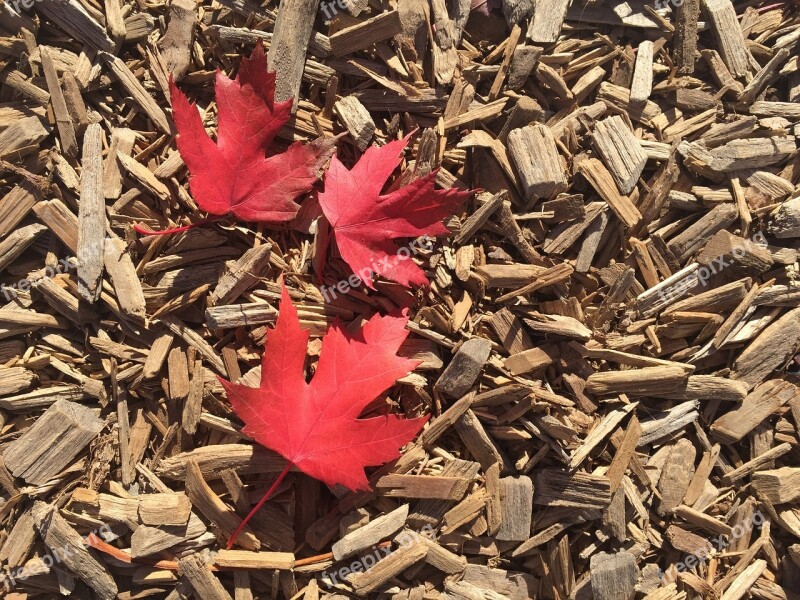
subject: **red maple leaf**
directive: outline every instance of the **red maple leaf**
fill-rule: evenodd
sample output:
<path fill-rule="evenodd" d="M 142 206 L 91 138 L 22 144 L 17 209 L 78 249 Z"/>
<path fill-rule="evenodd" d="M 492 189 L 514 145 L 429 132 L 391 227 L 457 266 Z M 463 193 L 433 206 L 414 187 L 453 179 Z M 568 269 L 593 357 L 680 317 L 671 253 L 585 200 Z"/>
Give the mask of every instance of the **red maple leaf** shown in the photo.
<path fill-rule="evenodd" d="M 177 133 L 176 144 L 190 174 L 189 186 L 198 206 L 212 215 L 224 215 L 229 213 L 242 220 L 277 223 L 293 219 L 300 207 L 294 200 L 310 190 L 335 150 L 335 139 L 327 140 L 321 138 L 309 144 L 295 142 L 285 152 L 264 157 L 274 138 L 291 116 L 292 99 L 274 103 L 276 73 L 269 71 L 263 46 L 259 40 L 249 59 L 242 59 L 237 76 L 232 80 L 217 69 L 215 88 L 218 117 L 217 140 L 213 141 L 206 131 L 197 109 L 170 79 L 171 102 Z"/>
<path fill-rule="evenodd" d="M 289 461 L 286 469 L 229 540 L 229 548 L 244 525 L 266 500 L 292 465 L 329 485 L 341 484 L 354 491 L 370 489 L 363 467 L 380 465 L 398 457 L 400 448 L 411 440 L 426 422 L 428 418 L 402 419 L 395 415 L 385 415 L 359 419 L 359 415 L 368 404 L 417 366 L 419 362 L 397 356 L 397 350 L 408 335 L 405 316 L 373 316 L 354 337 L 347 334 L 338 321 L 324 335 L 316 371 L 310 383 L 306 381 L 304 365 L 310 331 L 301 328 L 297 314 L 284 285 L 276 327 L 267 333 L 262 360 L 261 385 L 256 389 L 220 379 L 235 412 L 245 424 L 243 431 L 260 444 L 279 453 Z"/>
<path fill-rule="evenodd" d="M 408 246 L 404 252 L 392 239 L 444 234 L 449 233 L 442 221 L 472 193 L 454 188 L 444 190 L 434 189 L 436 170 L 389 194 L 381 195 L 382 189 L 396 167 L 400 164 L 402 152 L 410 140 L 406 138 L 378 147 L 370 147 L 350 171 L 334 156 L 324 178 L 324 192 L 319 194 L 319 202 L 325 216 L 333 228 L 335 239 L 342 258 L 367 286 L 373 289 L 374 275 L 380 275 L 407 287 L 428 284 L 425 274 L 413 261 Z"/>

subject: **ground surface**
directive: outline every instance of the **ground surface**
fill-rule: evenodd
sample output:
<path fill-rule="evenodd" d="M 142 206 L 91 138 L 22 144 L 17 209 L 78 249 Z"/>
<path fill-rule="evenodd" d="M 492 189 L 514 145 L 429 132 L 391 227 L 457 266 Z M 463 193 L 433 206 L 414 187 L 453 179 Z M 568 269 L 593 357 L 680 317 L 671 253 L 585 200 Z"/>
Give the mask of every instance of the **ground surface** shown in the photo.
<path fill-rule="evenodd" d="M 797 279 L 800 92 L 800 18 L 791 3 L 713 1 L 662 3 L 548 0 L 477 4 L 439 0 L 338 4 L 309 0 L 192 2 L 41 0 L 0 6 L 0 252 L 3 304 L 0 310 L 0 486 L 0 555 L 8 597 L 145 598 L 522 598 L 619 600 L 796 599 L 800 588 L 800 393 L 795 355 L 800 347 L 800 288 Z M 343 291 L 334 287 L 353 273 L 336 248 L 336 234 L 314 208 L 316 191 L 301 198 L 302 213 L 291 225 L 275 226 L 224 218 L 169 236 L 140 236 L 132 226 L 161 229 L 203 220 L 175 143 L 169 96 L 170 72 L 216 134 L 215 70 L 231 75 L 261 39 L 277 72 L 277 99 L 296 97 L 296 111 L 270 151 L 341 133 L 336 154 L 350 168 L 368 147 L 413 135 L 390 190 L 433 172 L 440 187 L 476 190 L 445 222 L 450 231 L 414 252 L 431 285 L 406 288 L 385 279 Z M 352 493 L 291 471 L 231 553 L 223 549 L 231 533 L 284 468 L 285 461 L 245 436 L 216 375 L 256 386 L 264 335 L 275 319 L 282 275 L 310 337 L 309 376 L 320 354 L 320 337 L 337 317 L 354 331 L 369 316 L 410 306 L 410 335 L 400 352 L 423 363 L 369 406 L 365 414 L 431 415 L 430 423 L 397 461 L 369 471 L 372 492 Z"/>

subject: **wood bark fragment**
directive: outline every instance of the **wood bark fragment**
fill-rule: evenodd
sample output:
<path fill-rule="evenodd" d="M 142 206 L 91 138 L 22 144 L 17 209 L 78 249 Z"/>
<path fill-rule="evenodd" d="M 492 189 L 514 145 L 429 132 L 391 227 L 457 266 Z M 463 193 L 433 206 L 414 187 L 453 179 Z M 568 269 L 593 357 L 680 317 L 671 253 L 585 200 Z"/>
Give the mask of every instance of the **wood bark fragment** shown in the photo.
<path fill-rule="evenodd" d="M 103 268 L 104 247 L 106 226 L 105 200 L 103 190 L 102 131 L 99 124 L 93 124 L 88 127 L 84 138 L 82 158 L 83 168 L 81 175 L 81 194 L 78 219 L 79 223 L 77 256 L 78 262 L 78 288 L 82 297 L 90 302 L 94 302 L 99 298 Z"/>
<path fill-rule="evenodd" d="M 98 597 L 104 600 L 114 600 L 117 596 L 118 588 L 113 579 L 101 563 L 96 560 L 86 548 L 82 536 L 61 516 L 56 508 L 38 500 L 32 510 L 33 521 L 40 536 L 50 551 L 60 558 L 64 565 L 94 591 Z"/>
<path fill-rule="evenodd" d="M 4 462 L 14 475 L 22 478 L 33 485 L 42 485 L 55 476 L 63 469 L 99 434 L 104 424 L 90 408 L 64 400 L 58 400 L 21 436 L 6 447 L 3 453 Z"/>

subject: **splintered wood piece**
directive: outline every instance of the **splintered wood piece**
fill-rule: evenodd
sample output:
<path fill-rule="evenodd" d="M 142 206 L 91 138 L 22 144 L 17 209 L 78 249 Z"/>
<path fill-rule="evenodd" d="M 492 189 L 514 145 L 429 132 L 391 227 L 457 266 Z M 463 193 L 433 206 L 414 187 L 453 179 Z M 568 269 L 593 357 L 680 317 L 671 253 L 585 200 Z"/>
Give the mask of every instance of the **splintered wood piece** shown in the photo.
<path fill-rule="evenodd" d="M 535 591 L 538 587 L 539 581 L 528 573 L 508 571 L 489 567 L 484 565 L 468 564 L 462 576 L 462 581 L 488 588 L 493 592 L 511 600 L 526 600 L 535 596 Z"/>
<path fill-rule="evenodd" d="M 571 473 L 554 469 L 541 469 L 536 476 L 534 503 L 540 505 L 559 507 L 588 508 L 604 508 L 611 502 L 610 483 L 609 479 L 604 476 L 579 472 Z"/>
<path fill-rule="evenodd" d="M 635 587 L 639 576 L 639 570 L 636 565 L 636 559 L 632 553 L 621 551 L 613 554 L 601 552 L 593 555 L 590 560 L 591 588 L 595 600 L 633 600 L 636 591 Z"/>
<path fill-rule="evenodd" d="M 47 229 L 44 225 L 34 223 L 14 230 L 11 234 L 5 237 L 0 243 L 0 269 L 4 269 L 15 260 Z"/>
<path fill-rule="evenodd" d="M 109 51 L 114 50 L 114 43 L 109 37 L 105 28 L 96 19 L 92 17 L 78 0 L 61 0 L 45 5 L 37 5 L 37 10 L 42 12 L 51 22 L 55 23 L 72 37 L 98 50 Z"/>
<path fill-rule="evenodd" d="M 105 268 L 110 276 L 117 300 L 122 311 L 126 314 L 137 319 L 144 319 L 146 310 L 146 304 L 141 282 L 137 275 L 136 270 L 126 246 L 122 240 L 116 237 L 105 238 L 104 249 L 104 262 Z"/>
<path fill-rule="evenodd" d="M 712 548 L 711 542 L 707 539 L 673 524 L 668 527 L 665 532 L 665 536 L 669 542 L 676 550 L 689 554 L 698 554 L 704 551 L 707 552 Z"/>
<path fill-rule="evenodd" d="M 298 97 L 309 43 L 320 0 L 285 0 L 280 3 L 274 24 L 273 37 L 268 52 L 268 64 L 277 74 L 274 101 L 279 102 Z M 297 111 L 297 102 L 292 105 L 293 111 Z"/>
<path fill-rule="evenodd" d="M 185 352 L 180 348 L 173 348 L 169 353 L 167 360 L 169 387 L 169 394 L 170 398 L 176 401 L 185 400 L 189 392 L 190 382 L 189 378 L 188 363 Z"/>
<path fill-rule="evenodd" d="M 433 32 L 431 52 L 435 79 L 441 85 L 446 85 L 452 82 L 458 60 L 458 54 L 457 47 L 460 40 L 457 25 L 451 17 L 448 7 L 444 0 L 431 0 L 430 7 L 430 20 Z"/>
<path fill-rule="evenodd" d="M 138 497 L 138 510 L 141 521 L 146 525 L 183 525 L 188 523 L 191 513 L 191 503 L 186 495 L 174 493 L 159 493 L 155 494 L 144 494 Z"/>
<path fill-rule="evenodd" d="M 355 96 L 348 96 L 337 101 L 334 105 L 334 110 L 354 140 L 357 148 L 362 152 L 366 150 L 371 141 L 376 129 L 375 123 L 367 110 Z"/>
<path fill-rule="evenodd" d="M 687 75 L 694 73 L 698 38 L 698 24 L 700 13 L 700 0 L 685 0 L 680 5 L 676 4 L 676 25 L 673 40 L 673 52 L 678 74 Z"/>
<path fill-rule="evenodd" d="M 768 166 L 781 162 L 791 155 L 796 151 L 796 141 L 791 137 L 775 136 L 768 138 L 742 139 L 734 140 L 710 150 L 708 168 L 714 171 L 725 173 L 747 169 L 754 169 Z"/>
<path fill-rule="evenodd" d="M 674 386 L 684 384 L 688 378 L 686 370 L 676 366 L 658 366 L 622 371 L 613 371 L 592 373 L 587 380 L 586 391 L 600 395 L 618 394 L 623 393 L 636 396 L 642 396 L 659 395 L 659 393 L 670 393 L 674 390 Z"/>
<path fill-rule="evenodd" d="M 440 436 L 447 432 L 472 404 L 475 397 L 475 393 L 471 392 L 452 404 L 447 410 L 433 420 L 430 424 L 420 435 L 420 443 L 426 446 L 432 446 Z"/>
<path fill-rule="evenodd" d="M 77 253 L 78 241 L 78 217 L 75 216 L 64 203 L 59 200 L 56 199 L 40 202 L 34 205 L 33 209 L 40 221 L 44 223 L 48 226 L 64 245 L 72 251 Z"/>
<path fill-rule="evenodd" d="M 95 302 L 100 296 L 103 265 L 106 224 L 105 200 L 103 191 L 102 130 L 100 124 L 92 124 L 87 128 L 84 138 L 82 156 L 81 189 L 79 208 L 79 221 L 77 257 L 78 261 L 78 290 L 81 296 L 89 302 Z"/>
<path fill-rule="evenodd" d="M 75 129 L 65 101 L 64 96 L 58 77 L 55 65 L 48 47 L 40 46 L 40 57 L 50 97 L 51 106 L 56 119 L 56 123 L 62 147 L 62 153 L 66 156 L 73 158 L 77 157 L 78 151 Z"/>
<path fill-rule="evenodd" d="M 623 479 L 626 470 L 634 456 L 638 441 L 642 431 L 641 426 L 635 414 L 634 413 L 620 442 L 615 442 L 615 437 L 611 438 L 617 449 L 606 474 L 610 482 L 610 486 L 612 495 L 616 493 Z"/>
<path fill-rule="evenodd" d="M 5 464 L 13 474 L 34 485 L 43 485 L 58 474 L 73 461 L 99 433 L 104 426 L 104 422 L 96 416 L 94 411 L 84 406 L 63 399 L 55 402 L 18 438 L 7 445 L 3 454 Z"/>
<path fill-rule="evenodd" d="M 226 375 L 225 365 L 221 358 L 214 349 L 202 336 L 175 317 L 171 315 L 165 315 L 160 318 L 161 322 L 165 325 L 175 334 L 180 337 L 189 345 L 195 348 L 218 374 L 222 375 Z"/>
<path fill-rule="evenodd" d="M 553 345 L 542 345 L 541 347 L 529 349 L 513 355 L 504 360 L 503 366 L 513 375 L 519 375 L 545 368 L 555 363 L 559 357 L 559 353 L 557 347 Z"/>
<path fill-rule="evenodd" d="M 116 200 L 120 195 L 122 191 L 122 175 L 120 169 L 120 165 L 117 156 L 117 152 L 127 155 L 132 153 L 136 139 L 136 134 L 132 129 L 116 127 L 112 130 L 110 143 L 103 170 L 103 187 L 105 198 Z"/>
<path fill-rule="evenodd" d="M 16 120 L 11 125 L 0 132 L 0 158 L 4 158 L 13 156 L 15 152 L 35 146 L 44 140 L 50 133 L 50 128 L 44 124 L 40 118 L 35 116 L 31 116 Z"/>
<path fill-rule="evenodd" d="M 285 467 L 286 461 L 277 454 L 261 447 L 244 444 L 223 444 L 203 446 L 194 450 L 163 459 L 155 470 L 158 476 L 176 480 L 183 480 L 186 476 L 188 463 L 192 461 L 196 462 L 204 479 L 209 480 L 221 478 L 221 473 L 227 469 L 233 469 L 240 473 L 280 473 Z"/>
<path fill-rule="evenodd" d="M 638 403 L 632 403 L 620 409 L 613 410 L 603 417 L 597 425 L 592 430 L 580 446 L 573 452 L 568 465 L 570 469 L 575 469 L 588 457 L 592 450 L 608 436 L 622 421 L 627 415 L 637 407 Z"/>
<path fill-rule="evenodd" d="M 269 266 L 272 246 L 266 243 L 247 250 L 236 262 L 229 265 L 219 280 L 215 288 L 209 296 L 209 306 L 221 305 L 232 304 L 245 292 L 257 283 L 260 277 L 264 275 Z"/>
<path fill-rule="evenodd" d="M 663 416 L 656 416 L 641 423 L 642 429 L 642 434 L 637 445 L 638 448 L 645 446 L 655 441 L 666 437 L 682 429 L 697 420 L 699 416 L 698 410 L 699 404 L 696 400 L 682 403 L 663 413 Z"/>
<path fill-rule="evenodd" d="M 73 511 L 80 511 L 94 517 L 105 521 L 110 520 L 121 522 L 128 520 L 136 523 L 139 519 L 139 500 L 135 498 L 122 498 L 113 495 L 100 493 L 89 489 L 79 488 L 74 491 L 70 500 L 69 508 Z"/>
<path fill-rule="evenodd" d="M 100 54 L 116 77 L 132 98 L 142 109 L 156 126 L 163 132 L 167 134 L 171 134 L 171 123 L 156 100 L 142 85 L 134 74 L 128 67 L 123 60 L 107 52 L 101 52 Z"/>
<path fill-rule="evenodd" d="M 398 532 L 404 525 L 408 517 L 409 507 L 407 503 L 398 508 L 367 523 L 344 536 L 333 545 L 331 550 L 336 561 L 342 560 L 374 545 Z"/>
<path fill-rule="evenodd" d="M 776 52 L 770 60 L 755 76 L 747 85 L 738 99 L 738 102 L 743 105 L 747 105 L 752 104 L 755 99 L 762 90 L 772 79 L 777 73 L 782 64 L 789 58 L 790 54 L 789 49 L 783 48 Z"/>
<path fill-rule="evenodd" d="M 375 487 L 381 494 L 389 497 L 452 500 L 462 500 L 471 482 L 466 478 L 427 475 L 387 474 L 378 480 Z"/>
<path fill-rule="evenodd" d="M 450 397 L 456 398 L 464 396 L 477 380 L 490 355 L 491 349 L 491 342 L 484 338 L 475 338 L 466 341 L 459 348 L 435 384 L 434 389 Z"/>
<path fill-rule="evenodd" d="M 500 513 L 502 517 L 495 537 L 499 540 L 508 541 L 524 541 L 530 538 L 533 507 L 533 484 L 530 478 L 526 476 L 508 477 L 500 479 Z"/>
<path fill-rule="evenodd" d="M 560 34 L 570 1 L 571 0 L 537 0 L 533 11 L 533 15 L 527 32 L 527 36 L 534 44 L 550 44 L 556 42 Z"/>
<path fill-rule="evenodd" d="M 460 245 L 464 243 L 479 231 L 497 209 L 502 205 L 507 193 L 504 191 L 496 194 L 481 204 L 462 224 L 461 229 L 454 239 L 455 243 Z"/>
<path fill-rule="evenodd" d="M 661 501 L 659 507 L 659 514 L 668 515 L 680 505 L 687 491 L 695 472 L 696 449 L 690 440 L 684 438 L 678 441 L 670 450 L 666 461 L 662 469 L 658 484 L 658 490 L 661 496 Z"/>
<path fill-rule="evenodd" d="M 690 375 L 684 383 L 676 385 L 673 389 L 669 389 L 654 395 L 665 398 L 681 400 L 718 400 L 734 402 L 738 402 L 746 396 L 748 391 L 747 386 L 742 383 L 725 378 L 708 375 Z"/>
<path fill-rule="evenodd" d="M 743 382 L 751 389 L 768 377 L 773 371 L 788 362 L 800 347 L 800 307 L 790 311 L 764 329 L 742 352 L 734 363 L 731 375 L 732 379 Z"/>
<path fill-rule="evenodd" d="M 767 466 L 772 465 L 776 459 L 788 453 L 793 447 L 788 443 L 784 443 L 766 451 L 755 458 L 727 473 L 722 478 L 723 482 L 727 485 L 744 478 Z"/>
<path fill-rule="evenodd" d="M 734 204 L 724 203 L 718 205 L 682 232 L 669 241 L 668 246 L 681 264 L 685 261 L 699 249 L 716 233 L 732 224 L 739 216 L 738 210 Z"/>
<path fill-rule="evenodd" d="M 510 206 L 509 202 L 503 202 L 496 212 L 496 219 L 503 232 L 504 237 L 517 248 L 524 259 L 533 264 L 543 264 L 542 258 L 539 254 L 528 241 L 515 219 Z"/>
<path fill-rule="evenodd" d="M 200 359 L 196 359 L 193 366 L 192 375 L 182 416 L 182 427 L 188 434 L 193 435 L 195 434 L 202 415 L 202 405 L 204 390 L 204 378 L 205 370 Z"/>
<path fill-rule="evenodd" d="M 375 43 L 391 38 L 396 35 L 402 33 L 402 26 L 399 11 L 395 10 L 383 13 L 349 27 L 344 28 L 330 36 L 330 44 L 333 54 L 338 57 L 353 53 L 366 48 Z"/>
<path fill-rule="evenodd" d="M 254 552 L 243 550 L 229 550 L 223 549 L 214 554 L 214 564 L 219 567 L 239 569 L 271 569 L 288 570 L 294 568 L 295 561 L 295 557 L 293 553 L 285 552 Z"/>
<path fill-rule="evenodd" d="M 731 0 L 702 0 L 704 13 L 708 18 L 718 46 L 717 48 L 724 62 L 734 77 L 740 78 L 749 74 L 750 66 L 750 56 L 746 46 L 746 42 L 733 5 Z"/>
<path fill-rule="evenodd" d="M 594 145 L 618 186 L 620 192 L 626 195 L 632 192 L 645 166 L 647 159 L 641 145 L 634 135 L 630 128 L 620 116 L 614 115 L 596 123 L 592 137 Z"/>
<path fill-rule="evenodd" d="M 731 444 L 740 440 L 777 411 L 797 396 L 798 392 L 798 387 L 786 381 L 772 380 L 766 382 L 758 387 L 744 399 L 739 407 L 721 416 L 712 424 L 710 429 L 713 435 L 723 443 Z"/>
<path fill-rule="evenodd" d="M 502 90 L 511 60 L 514 56 L 519 39 L 522 34 L 522 30 L 519 25 L 514 25 L 511 29 L 511 33 L 506 41 L 506 48 L 503 54 L 503 61 L 500 65 L 489 92 L 489 100 L 496 100 Z"/>
<path fill-rule="evenodd" d="M 0 202 L 0 237 L 4 238 L 10 234 L 29 213 L 36 204 L 39 198 L 35 187 L 30 182 L 24 181 L 5 194 Z"/>
<path fill-rule="evenodd" d="M 489 324 L 495 332 L 499 340 L 510 354 L 515 354 L 533 347 L 533 343 L 524 328 L 521 321 L 508 309 L 504 307 L 495 313 L 489 320 Z"/>
<path fill-rule="evenodd" d="M 721 600 L 740 600 L 745 597 L 761 576 L 767 569 L 768 564 L 765 560 L 759 559 L 756 560 L 741 572 L 731 583 L 721 596 Z"/>
<path fill-rule="evenodd" d="M 8 535 L 0 548 L 0 559 L 7 563 L 10 568 L 19 567 L 25 562 L 37 538 L 32 511 L 29 510 L 20 516 L 10 528 Z"/>
<path fill-rule="evenodd" d="M 467 563 L 467 558 L 456 554 L 446 549 L 434 541 L 429 540 L 423 536 L 418 536 L 419 542 L 426 545 L 428 550 L 425 559 L 426 563 L 443 572 L 449 574 L 458 574 L 463 572 Z"/>
<path fill-rule="evenodd" d="M 362 596 L 372 592 L 394 577 L 425 558 L 428 551 L 428 545 L 423 543 L 408 543 L 401 546 L 396 550 L 365 571 L 352 573 L 348 578 L 349 582 L 356 594 Z"/>
<path fill-rule="evenodd" d="M 783 467 L 778 469 L 761 471 L 754 473 L 752 479 L 752 486 L 759 497 L 768 501 L 773 505 L 780 504 L 785 504 L 793 501 L 800 497 L 800 468 L 788 467 Z"/>
<path fill-rule="evenodd" d="M 197 597 L 206 600 L 233 600 L 230 595 L 219 580 L 208 567 L 207 563 L 203 560 L 199 554 L 193 554 L 186 557 L 179 559 L 178 564 L 179 571 L 190 583 Z"/>
<path fill-rule="evenodd" d="M 164 35 L 159 42 L 167 71 L 172 74 L 176 81 L 182 79 L 191 62 L 191 49 L 193 38 L 194 27 L 198 17 L 198 8 L 193 0 L 173 0 L 169 6 L 169 21 Z"/>
<path fill-rule="evenodd" d="M 528 79 L 542 53 L 542 48 L 535 46 L 519 45 L 514 48 L 507 79 L 507 88 L 514 90 L 520 90 Z M 507 138 L 501 134 L 500 139 L 504 140 Z M 519 100 L 515 108 L 520 106 Z"/>
<path fill-rule="evenodd" d="M 578 171 L 608 204 L 611 209 L 623 224 L 630 228 L 635 228 L 641 219 L 642 215 L 627 195 L 620 194 L 615 179 L 601 161 L 595 158 L 586 158 L 577 163 Z"/>
<path fill-rule="evenodd" d="M 768 228 L 769 233 L 780 239 L 800 237 L 800 197 L 784 201 L 773 214 L 770 222 Z"/>
<path fill-rule="evenodd" d="M 653 79 L 653 71 L 654 43 L 648 40 L 644 40 L 638 46 L 632 81 L 630 91 L 630 102 L 637 105 L 644 104 L 649 98 L 652 91 Z"/>
<path fill-rule="evenodd" d="M 442 533 L 451 532 L 474 519 L 487 507 L 488 495 L 485 489 L 481 489 L 468 496 L 445 514 L 442 520 L 443 524 Z M 496 531 L 496 527 L 494 530 L 487 522 L 490 531 Z"/>
<path fill-rule="evenodd" d="M 134 158 L 121 151 L 117 151 L 117 159 L 119 163 L 130 176 L 140 184 L 149 192 L 158 198 L 165 201 L 169 199 L 171 194 L 168 188 L 160 181 L 156 177 L 149 169 Z"/>
<path fill-rule="evenodd" d="M 153 555 L 157 553 L 193 540 L 206 533 L 206 528 L 202 521 L 193 513 L 191 513 L 187 524 L 179 526 L 166 526 L 154 527 L 143 525 L 139 526 L 131 535 L 131 557 L 138 558 Z"/>
<path fill-rule="evenodd" d="M 519 174 L 520 182 L 526 198 L 538 198 L 549 199 L 567 188 L 567 183 L 564 173 L 564 168 L 556 146 L 552 131 L 546 126 L 537 123 L 509 132 L 507 145 L 509 152 Z"/>
<path fill-rule="evenodd" d="M 36 500 L 31 512 L 35 526 L 45 544 L 60 560 L 69 571 L 73 573 L 95 592 L 103 600 L 113 600 L 117 598 L 118 589 L 114 580 L 102 564 L 91 555 L 86 547 L 85 540 L 59 513 L 57 507 Z"/>
<path fill-rule="evenodd" d="M 194 507 L 213 523 L 222 529 L 227 538 L 237 529 L 240 521 L 239 517 L 226 505 L 222 501 L 203 478 L 200 468 L 195 461 L 189 461 L 186 468 L 186 493 Z M 236 538 L 237 544 L 248 550 L 258 550 L 261 545 L 259 541 L 247 525 Z"/>
<path fill-rule="evenodd" d="M 505 461 L 503 456 L 498 448 L 486 432 L 483 426 L 472 410 L 467 410 L 454 424 L 454 428 L 464 443 L 471 455 L 480 463 L 483 468 L 489 468 L 492 464 L 499 463 L 503 464 Z"/>

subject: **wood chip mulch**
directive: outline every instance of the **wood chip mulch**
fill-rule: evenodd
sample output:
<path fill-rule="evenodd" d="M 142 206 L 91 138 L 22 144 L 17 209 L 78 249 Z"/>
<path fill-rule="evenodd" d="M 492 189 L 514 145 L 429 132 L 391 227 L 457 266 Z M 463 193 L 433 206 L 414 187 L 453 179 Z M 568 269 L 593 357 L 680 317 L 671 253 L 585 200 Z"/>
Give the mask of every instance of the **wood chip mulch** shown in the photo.
<path fill-rule="evenodd" d="M 195 599 L 317 598 L 623 600 L 797 600 L 800 596 L 800 277 L 797 264 L 800 245 L 800 10 L 791 2 L 711 0 L 535 0 L 429 0 L 285 0 L 261 4 L 253 0 L 5 0 L 0 9 L 0 559 L 3 592 L 8 598 Z M 278 74 L 277 99 L 299 98 L 277 145 L 342 134 L 337 155 L 351 166 L 366 148 L 415 133 L 397 179 L 404 183 L 438 169 L 438 185 L 479 190 L 447 223 L 451 232 L 417 255 L 431 287 L 409 290 L 385 280 L 325 299 L 320 289 L 351 276 L 320 219 L 277 229 L 227 219 L 166 236 L 138 236 L 132 225 L 161 229 L 201 221 L 174 138 L 169 98 L 169 73 L 198 105 L 211 132 L 216 128 L 213 82 L 217 68 L 230 75 L 261 39 Z M 402 352 L 424 362 L 371 408 L 432 419 L 398 461 L 370 471 L 370 493 L 332 489 L 301 473 L 291 473 L 230 551 L 225 541 L 283 468 L 284 460 L 244 436 L 216 375 L 257 385 L 261 344 L 276 315 L 282 275 L 311 335 L 309 370 L 313 370 L 321 336 L 334 318 L 356 325 L 373 314 L 411 304 L 411 334 Z M 74 258 L 97 282 L 78 281 Z"/>

